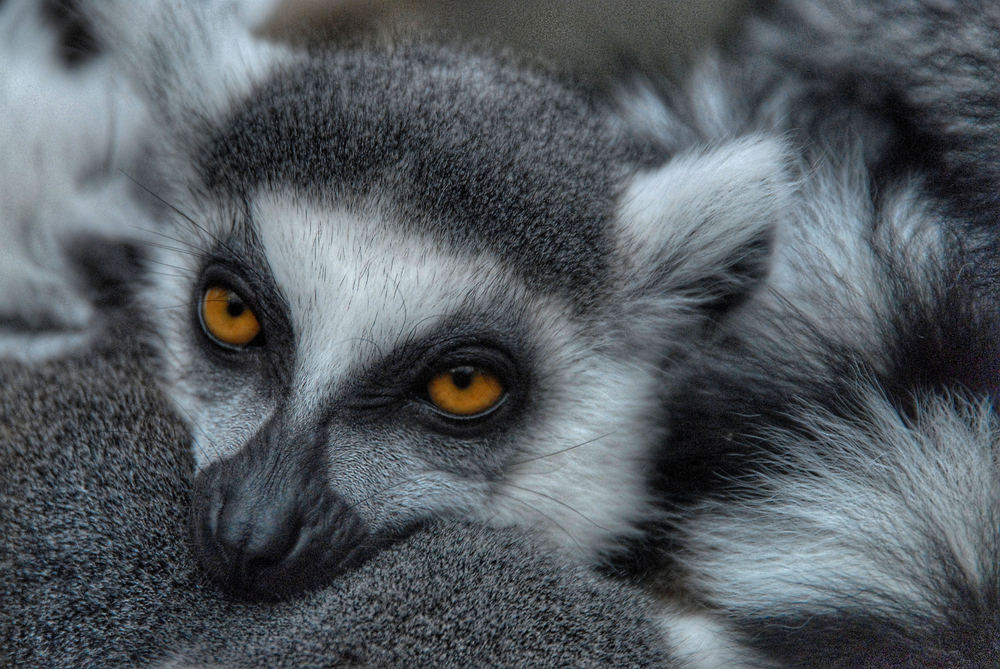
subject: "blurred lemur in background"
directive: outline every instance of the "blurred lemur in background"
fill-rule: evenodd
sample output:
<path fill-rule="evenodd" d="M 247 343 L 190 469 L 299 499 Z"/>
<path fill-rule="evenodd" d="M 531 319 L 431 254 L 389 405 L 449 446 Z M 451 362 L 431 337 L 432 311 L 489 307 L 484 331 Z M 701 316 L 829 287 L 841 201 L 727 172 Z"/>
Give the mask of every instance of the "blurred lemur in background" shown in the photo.
<path fill-rule="evenodd" d="M 114 298 L 103 289 L 120 277 L 130 262 L 120 251 L 121 240 L 142 241 L 144 212 L 123 169 L 133 168 L 141 147 L 143 129 L 148 121 L 143 106 L 107 58 L 95 58 L 57 49 L 53 33 L 54 3 L 11 1 L 3 3 L 1 29 L 3 71 L 0 81 L 0 108 L 4 117 L 0 129 L 0 157 L 5 169 L 0 185 L 0 356 L 39 358 L 84 342 L 95 319 L 95 306 Z M 101 239 L 115 241 L 103 246 Z M 95 256 L 110 253 L 100 261 Z"/>
<path fill-rule="evenodd" d="M 156 121 L 152 148 L 171 225 L 145 300 L 162 356 L 160 379 L 194 433 L 198 475 L 192 524 L 198 556 L 218 582 L 244 596 L 278 598 L 321 585 L 427 518 L 455 515 L 538 527 L 587 562 L 634 565 L 638 554 L 653 556 L 652 573 L 730 627 L 751 659 L 850 666 L 888 664 L 982 666 L 997 657 L 996 430 L 993 412 L 998 336 L 984 183 L 965 177 L 981 154 L 947 150 L 976 136 L 947 121 L 947 90 L 990 72 L 931 67 L 885 82 L 865 48 L 855 48 L 813 14 L 748 38 L 733 57 L 709 58 L 677 89 L 631 86 L 605 111 L 551 76 L 473 52 L 415 45 L 308 54 L 260 42 L 249 34 L 226 3 L 176 11 L 124 3 L 93 3 L 94 24 L 128 69 Z M 823 69 L 788 48 L 808 26 L 842 56 Z M 929 23 L 973 17 L 969 7 L 911 2 L 909 15 Z M 866 25 L 866 4 L 835 6 Z M 987 99 L 978 118 L 991 123 L 996 112 Z M 982 40 L 983 63 L 995 62 L 995 50 Z M 730 648 L 731 638 L 707 638 L 704 645 Z M 914 137 L 940 142 L 915 149 Z"/>

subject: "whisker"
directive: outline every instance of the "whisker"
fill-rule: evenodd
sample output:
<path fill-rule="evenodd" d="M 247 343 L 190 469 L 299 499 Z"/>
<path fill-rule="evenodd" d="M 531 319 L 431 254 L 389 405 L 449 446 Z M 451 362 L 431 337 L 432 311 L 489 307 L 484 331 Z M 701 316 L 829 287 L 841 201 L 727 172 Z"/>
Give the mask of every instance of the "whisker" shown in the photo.
<path fill-rule="evenodd" d="M 346 508 L 353 510 L 358 506 L 365 503 L 378 496 L 403 485 L 411 483 L 416 480 L 417 477 L 408 477 L 402 480 L 380 489 L 350 505 Z"/>
<path fill-rule="evenodd" d="M 509 487 L 524 491 L 547 499 L 571 511 L 596 527 L 602 530 L 610 532 L 613 531 L 608 528 L 601 525 L 574 507 L 552 496 L 542 492 L 528 488 L 515 485 L 508 482 L 504 483 Z"/>
<path fill-rule="evenodd" d="M 188 306 L 186 303 L 175 303 L 177 304 L 163 305 L 152 307 L 143 307 L 147 310 L 158 311 L 169 311 L 173 310 L 182 309 Z"/>
<path fill-rule="evenodd" d="M 613 432 L 609 432 L 565 448 L 529 458 L 519 461 L 513 462 L 511 466 L 518 466 L 558 455 L 564 453 L 592 444 L 613 434 Z"/>
<path fill-rule="evenodd" d="M 199 426 L 189 411 L 175 402 L 171 402 L 171 407 L 185 415 L 187 418 L 187 423 L 190 428 L 200 434 L 210 448 L 209 457 L 221 456 L 222 451 L 221 447 L 212 439 L 209 433 Z M 191 435 L 191 442 L 188 448 L 193 447 L 193 439 L 195 435 Z"/>
<path fill-rule="evenodd" d="M 197 250 L 193 250 L 188 248 L 178 248 L 161 242 L 147 241 L 145 243 L 145 247 L 157 248 L 180 254 L 188 255 L 194 257 L 205 257 L 204 253 Z"/>
<path fill-rule="evenodd" d="M 194 228 L 199 231 L 233 257 L 237 258 L 243 256 L 233 246 L 178 207 L 127 173 L 122 171 L 125 176 L 137 186 L 182 218 Z M 188 249 L 174 247 L 151 241 L 147 242 L 150 246 L 156 246 L 173 252 L 184 253 L 197 257 L 206 258 L 209 254 L 193 243 L 159 232 L 153 232 L 158 235 L 188 248 Z M 249 262 L 241 265 L 254 277 L 262 283 L 267 284 L 274 275 L 266 255 L 262 259 L 267 269 L 266 273 Z M 262 314 L 272 321 L 280 322 L 280 315 L 269 308 L 259 304 Z M 282 305 L 288 309 L 283 295 L 279 292 L 277 296 Z M 246 230 L 247 234 L 256 240 L 256 236 L 252 230 Z M 245 210 L 250 211 L 249 203 L 244 203 Z M 261 247 L 258 240 L 256 247 Z"/>
<path fill-rule="evenodd" d="M 517 497 L 497 490 L 495 494 L 505 497 L 526 507 L 532 511 L 544 517 L 548 520 L 556 527 L 562 531 L 583 553 L 587 552 L 583 545 L 574 537 L 572 533 L 552 517 L 536 507 Z"/>
<path fill-rule="evenodd" d="M 179 216 L 197 230 L 203 233 L 209 238 L 224 247 L 231 252 L 233 251 L 222 239 L 215 235 L 205 226 L 197 221 L 191 216 L 156 192 L 123 170 L 120 170 L 122 174 L 138 187 Z"/>
<path fill-rule="evenodd" d="M 146 192 L 181 217 L 197 230 L 213 241 L 235 257 L 239 256 L 236 250 L 223 239 L 210 231 L 207 227 L 199 222 L 172 203 L 127 173 L 123 171 L 121 172 L 138 187 Z M 267 277 L 258 270 L 252 270 L 257 278 L 263 280 Z"/>
<path fill-rule="evenodd" d="M 174 272 L 146 270 L 144 274 L 147 276 L 153 276 L 173 278 L 180 278 L 185 276 L 185 274 L 179 271 Z"/>
<path fill-rule="evenodd" d="M 206 255 L 204 249 L 199 245 L 181 238 L 156 231 L 151 231 L 151 234 L 155 235 L 180 246 L 181 248 L 172 247 L 163 242 L 146 240 L 145 245 L 164 249 L 181 253 L 188 253 L 192 255 Z"/>

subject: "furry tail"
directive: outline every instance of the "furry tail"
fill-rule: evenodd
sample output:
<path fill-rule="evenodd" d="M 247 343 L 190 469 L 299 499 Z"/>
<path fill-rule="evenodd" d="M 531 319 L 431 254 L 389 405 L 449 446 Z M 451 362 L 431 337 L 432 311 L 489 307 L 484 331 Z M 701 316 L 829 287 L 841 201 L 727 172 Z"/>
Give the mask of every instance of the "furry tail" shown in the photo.
<path fill-rule="evenodd" d="M 288 56 L 287 50 L 255 38 L 250 30 L 268 15 L 275 4 L 274 0 L 210 0 L 203 2 L 112 0 L 80 0 L 79 9 L 121 69 L 150 102 L 152 112 L 177 137 L 185 136 L 183 129 L 225 113 L 230 108 L 232 99 L 249 92 L 253 84 L 269 72 L 275 63 Z"/>
<path fill-rule="evenodd" d="M 838 87 L 844 98 L 854 98 L 864 105 L 898 113 L 915 134 L 910 144 L 925 147 L 939 192 L 949 197 L 966 219 L 984 226 L 995 226 L 997 206 L 996 193 L 1000 184 L 1000 5 L 969 0 L 894 0 L 888 3 L 869 0 L 781 0 L 771 20 L 757 23 L 754 33 L 765 50 L 805 76 Z"/>
<path fill-rule="evenodd" d="M 904 416 L 875 386 L 860 389 L 864 411 L 853 419 L 839 418 L 820 406 L 803 406 L 794 413 L 792 427 L 773 429 L 767 437 L 781 452 L 740 483 L 740 503 L 717 501 L 701 506 L 685 530 L 683 564 L 710 604 L 730 613 L 748 642 L 792 662 L 807 662 L 820 647 L 831 666 L 995 666 L 1000 659 L 1000 422 L 989 402 L 945 395 L 920 397 L 914 417 Z"/>

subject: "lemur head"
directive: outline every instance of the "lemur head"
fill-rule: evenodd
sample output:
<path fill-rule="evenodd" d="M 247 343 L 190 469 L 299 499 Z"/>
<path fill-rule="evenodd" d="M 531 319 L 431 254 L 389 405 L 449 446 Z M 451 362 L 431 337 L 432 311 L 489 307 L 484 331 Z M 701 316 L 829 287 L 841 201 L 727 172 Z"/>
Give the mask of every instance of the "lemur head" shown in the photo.
<path fill-rule="evenodd" d="M 784 185 L 782 148 L 774 139 L 749 138 L 680 156 L 655 169 L 643 169 L 615 122 L 551 78 L 489 57 L 424 45 L 300 55 L 256 42 L 206 10 L 198 20 L 168 15 L 145 41 L 119 35 L 161 121 L 158 161 L 168 179 L 162 195 L 172 208 L 171 241 L 159 250 L 147 304 L 160 334 L 164 385 L 192 430 L 198 471 L 192 520 L 196 551 L 211 574 L 239 593 L 277 597 L 318 584 L 428 517 L 458 513 L 492 522 L 538 526 L 584 559 L 597 560 L 656 511 L 645 481 L 666 433 L 657 398 L 670 384 L 672 365 L 706 333 L 708 322 L 760 277 Z M 135 14 L 125 2 L 114 11 Z"/>

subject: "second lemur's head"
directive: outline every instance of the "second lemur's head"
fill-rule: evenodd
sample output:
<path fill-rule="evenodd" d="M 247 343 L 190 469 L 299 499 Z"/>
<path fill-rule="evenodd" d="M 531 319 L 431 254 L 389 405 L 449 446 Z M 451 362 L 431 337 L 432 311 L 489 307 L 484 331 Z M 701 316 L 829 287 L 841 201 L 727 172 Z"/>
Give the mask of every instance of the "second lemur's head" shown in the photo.
<path fill-rule="evenodd" d="M 239 35 L 230 45 L 200 33 L 218 17 L 187 21 L 170 16 L 179 34 L 159 33 L 147 90 L 163 124 L 164 199 L 171 205 L 170 241 L 159 250 L 147 303 L 159 335 L 165 388 L 192 430 L 198 472 L 192 516 L 196 553 L 217 580 L 246 595 L 278 597 L 315 586 L 427 518 L 449 515 L 541 527 L 555 541 L 591 561 L 605 555 L 655 512 L 646 481 L 666 432 L 657 399 L 670 383 L 672 365 L 704 336 L 709 322 L 763 274 L 772 224 L 785 189 L 782 147 L 772 139 L 750 138 L 672 158 L 665 166 L 643 170 L 612 121 L 549 77 L 482 56 L 423 46 L 348 51 L 322 56 L 288 54 Z M 134 41 L 132 60 L 142 61 L 145 45 Z"/>

